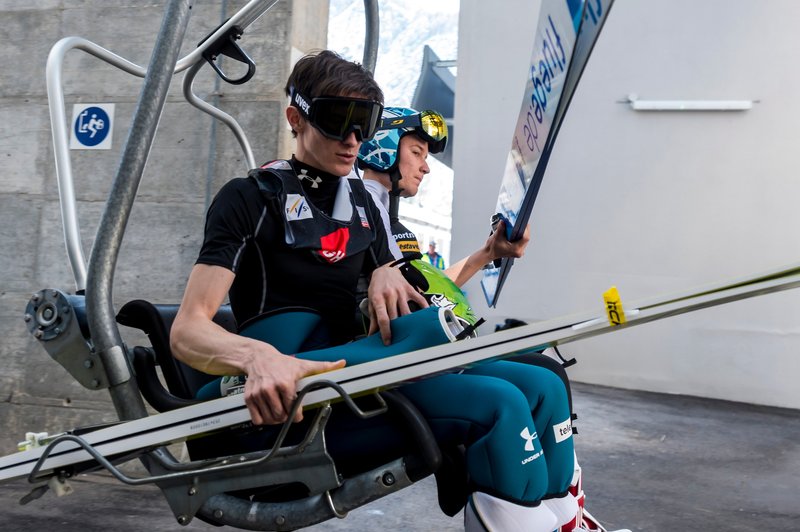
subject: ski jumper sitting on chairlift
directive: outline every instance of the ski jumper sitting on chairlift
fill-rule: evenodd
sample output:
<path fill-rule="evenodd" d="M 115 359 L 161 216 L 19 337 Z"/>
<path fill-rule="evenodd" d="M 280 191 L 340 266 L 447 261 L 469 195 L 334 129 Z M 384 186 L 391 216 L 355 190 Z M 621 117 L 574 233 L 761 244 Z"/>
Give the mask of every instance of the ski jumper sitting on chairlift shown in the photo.
<path fill-rule="evenodd" d="M 513 243 L 508 241 L 503 220 L 482 246 L 441 273 L 433 268 L 435 264 L 419 254 L 420 247 L 415 235 L 399 220 L 399 197 L 412 198 L 418 193 L 425 175 L 431 172 L 426 156 L 444 151 L 448 137 L 448 130 L 444 117 L 436 111 L 428 110 L 422 112 L 402 107 L 388 107 L 384 109 L 381 128 L 372 139 L 363 142 L 359 154 L 358 167 L 362 170 L 364 183 L 381 212 L 385 227 L 389 228 L 390 249 L 398 259 L 404 258 L 408 265 L 401 267 L 408 281 L 423 292 L 430 304 L 452 309 L 459 318 L 471 324 L 475 323 L 476 317 L 460 288 L 487 264 L 499 258 L 508 257 L 521 258 L 529 241 L 530 231 L 527 227 L 521 239 Z M 528 353 L 512 359 L 542 367 L 559 374 L 569 394 L 569 381 L 563 366 L 553 358 L 539 353 Z M 574 522 L 564 525 L 561 530 L 605 530 L 592 516 L 581 508 Z M 573 485 L 569 488 L 583 501 L 580 485 L 581 474 L 576 459 Z M 518 320 L 507 320 L 507 325 L 521 324 Z"/>
<path fill-rule="evenodd" d="M 342 344 L 356 337 L 352 319 L 356 306 L 356 285 L 362 270 L 370 275 L 368 297 L 371 328 L 379 332 L 384 346 L 392 343 L 390 320 L 410 313 L 409 301 L 424 309 L 429 305 L 421 293 L 407 282 L 394 262 L 379 210 L 360 181 L 348 177 L 363 141 L 372 138 L 380 124 L 383 94 L 369 72 L 327 50 L 298 60 L 288 80 L 285 91 L 291 100 L 285 114 L 297 140 L 293 159 L 273 162 L 223 186 L 208 211 L 203 247 L 190 275 L 180 309 L 170 332 L 173 354 L 190 366 L 213 375 L 245 375 L 244 396 L 254 425 L 266 425 L 286 422 L 300 378 L 365 360 L 347 358 L 355 349 L 342 350 L 341 360 L 309 360 L 304 351 Z M 485 364 L 459 373 L 440 375 L 398 388 L 422 412 L 441 446 L 463 445 L 471 488 L 466 519 L 467 530 L 515 530 L 551 531 L 575 517 L 576 501 L 567 491 L 573 476 L 573 442 L 566 388 L 557 375 L 536 366 L 503 361 Z M 212 318 L 227 295 L 238 324 L 257 324 L 260 315 L 296 305 L 318 313 L 321 321 L 297 352 L 281 352 L 265 339 L 231 334 L 213 323 Z M 329 453 L 335 458 L 360 438 L 372 438 L 370 448 L 377 450 L 392 446 L 394 435 L 369 429 L 371 420 L 357 420 L 363 432 L 344 416 L 332 415 L 325 432 Z M 256 433 L 252 446 L 264 448 Z M 366 354 L 381 357 L 380 348 Z M 432 314 L 422 309 L 411 316 Z M 303 420 L 299 410 L 293 421 Z M 448 338 L 430 340 L 440 344 Z"/>

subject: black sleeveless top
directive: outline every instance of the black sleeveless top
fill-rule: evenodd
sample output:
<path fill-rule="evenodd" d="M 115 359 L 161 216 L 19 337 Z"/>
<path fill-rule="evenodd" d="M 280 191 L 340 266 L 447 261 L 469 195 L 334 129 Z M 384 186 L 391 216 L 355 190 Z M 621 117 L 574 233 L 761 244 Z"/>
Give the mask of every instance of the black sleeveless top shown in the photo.
<path fill-rule="evenodd" d="M 349 340 L 354 335 L 352 319 L 356 304 L 355 293 L 358 276 L 393 260 L 380 214 L 359 179 L 336 178 L 335 191 L 316 198 L 318 203 L 328 203 L 327 213 L 309 200 L 310 187 L 321 178 L 330 180 L 332 177 L 304 166 L 300 179 L 289 161 L 279 160 L 250 172 L 247 178 L 233 179 L 221 188 L 208 211 L 203 245 L 197 263 L 222 266 L 237 274 L 228 296 L 238 324 L 268 311 L 289 306 L 305 306 L 320 312 L 337 344 Z"/>

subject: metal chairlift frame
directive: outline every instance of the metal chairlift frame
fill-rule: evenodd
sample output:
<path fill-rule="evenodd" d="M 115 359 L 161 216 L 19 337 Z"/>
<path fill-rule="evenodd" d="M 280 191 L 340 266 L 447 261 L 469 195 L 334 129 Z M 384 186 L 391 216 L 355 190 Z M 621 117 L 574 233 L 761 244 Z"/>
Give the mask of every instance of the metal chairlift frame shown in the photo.
<path fill-rule="evenodd" d="M 191 13 L 192 0 L 168 0 L 149 65 L 145 68 L 81 37 L 68 37 L 56 42 L 48 56 L 46 76 L 60 202 L 65 243 L 76 286 L 76 298 L 53 290 L 48 309 L 85 305 L 86 324 L 94 363 L 81 365 L 78 358 L 89 360 L 81 347 L 67 351 L 64 359 L 57 359 L 86 386 L 96 388 L 107 387 L 120 420 L 131 420 L 147 416 L 142 396 L 132 373 L 129 353 L 120 335 L 112 302 L 112 286 L 118 253 L 173 76 L 184 71 L 183 95 L 190 104 L 224 123 L 232 131 L 244 153 L 247 171 L 257 165 L 245 132 L 233 117 L 198 97 L 193 91 L 194 78 L 208 61 L 225 81 L 237 83 L 244 80 L 230 80 L 213 62 L 222 39 L 235 39 L 280 0 L 251 0 L 213 32 L 190 53 L 179 59 L 179 53 Z M 68 130 L 63 91 L 62 68 L 66 54 L 75 49 L 83 51 L 127 73 L 144 79 L 141 92 L 121 158 L 97 232 L 88 263 L 82 248 L 68 142 Z M 123 482 L 131 484 L 155 482 L 161 487 L 180 523 L 187 524 L 195 513 L 212 522 L 259 530 L 287 530 L 347 514 L 337 508 L 328 491 L 326 504 L 297 505 L 295 510 L 306 515 L 298 520 L 286 515 L 287 505 L 270 512 L 254 503 L 219 493 L 223 483 L 230 489 L 243 486 L 240 480 L 231 481 L 227 471 L 232 465 L 209 464 L 201 474 L 210 474 L 222 467 L 223 473 L 206 504 L 190 502 L 197 489 L 185 490 L 182 480 L 194 474 L 160 447 L 140 458 L 153 477 L 141 480 L 127 478 L 99 454 L 97 460 Z M 366 32 L 362 65 L 374 72 L 377 55 L 379 24 L 377 0 L 364 0 Z M 387 493 L 408 485 L 402 481 L 403 463 L 387 465 L 397 473 L 397 482 Z M 303 443 L 317 454 L 326 454 L 319 438 Z M 234 57 L 249 63 L 248 80 L 255 66 L 246 56 L 235 52 Z M 324 426 L 325 412 L 323 408 L 314 426 L 314 430 Z M 46 299 L 48 291 L 43 291 L 33 299 Z M 368 501 L 362 496 L 355 496 L 360 505 Z M 83 445 L 79 436 L 66 438 Z M 352 508 L 354 503 L 344 500 L 345 506 Z"/>
<path fill-rule="evenodd" d="M 86 297 L 68 296 L 49 288 L 34 295 L 29 305 L 42 303 L 27 315 L 32 334 L 45 343 L 45 349 L 86 387 L 108 388 L 120 420 L 133 420 L 147 416 L 140 390 L 132 374 L 129 355 L 119 333 L 112 303 L 112 286 L 117 256 L 172 76 L 187 69 L 182 91 L 190 103 L 226 124 L 232 130 L 245 153 L 247 166 L 256 166 L 247 138 L 235 119 L 194 95 L 192 88 L 194 78 L 202 66 L 203 56 L 220 38 L 226 38 L 253 23 L 279 0 L 252 0 L 184 58 L 177 57 L 188 22 L 191 0 L 169 0 L 150 63 L 146 69 L 78 36 L 62 39 L 52 48 L 47 65 L 47 82 L 65 240 L 78 292 Z M 68 148 L 64 100 L 61 85 L 61 68 L 66 51 L 77 48 L 144 80 L 141 95 L 87 267 L 80 242 Z M 362 365 L 368 381 L 370 368 L 387 380 L 353 389 L 354 393 L 442 372 L 520 350 L 553 346 L 696 310 L 800 286 L 800 263 L 741 279 L 638 303 L 632 310 L 627 323 L 615 324 L 595 313 L 567 317 L 471 340 L 470 347 L 452 344 Z M 241 474 L 229 475 L 229 463 L 184 464 L 177 461 L 165 448 L 156 448 L 139 457 L 163 491 L 179 523 L 186 524 L 196 515 L 210 522 L 254 530 L 289 530 L 345 515 L 345 511 L 410 484 L 402 458 L 357 478 L 355 482 L 334 492 L 326 488 L 315 500 L 284 504 L 254 502 L 224 494 L 254 480 Z M 367 30 L 363 65 L 374 71 L 378 39 L 378 0 L 364 0 Z M 85 302 L 86 323 L 67 319 L 70 331 L 54 329 L 54 312 L 79 308 Z M 303 444 L 316 456 L 325 456 L 324 447 L 312 438 Z M 114 465 L 98 454 L 95 461 L 115 472 Z M 324 427 L 325 408 L 318 415 L 314 429 Z M 260 457 L 240 456 L 240 461 L 254 464 Z M 372 488 L 372 495 L 364 496 L 366 488 Z M 69 439 L 81 445 L 80 437 Z M 51 328 L 35 327 L 36 322 Z M 52 351 L 61 351 L 63 360 Z M 205 475 L 208 485 L 199 481 Z M 399 367 L 404 360 L 410 367 Z M 339 479 L 329 478 L 332 486 Z"/>

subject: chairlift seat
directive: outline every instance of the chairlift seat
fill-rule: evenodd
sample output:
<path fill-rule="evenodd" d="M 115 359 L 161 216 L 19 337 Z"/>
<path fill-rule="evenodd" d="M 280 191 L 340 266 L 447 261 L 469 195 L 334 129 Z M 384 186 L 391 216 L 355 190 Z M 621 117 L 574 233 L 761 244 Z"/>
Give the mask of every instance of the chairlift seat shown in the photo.
<path fill-rule="evenodd" d="M 120 324 L 143 331 L 148 337 L 152 346 L 137 346 L 132 349 L 137 382 L 147 402 L 156 410 L 162 412 L 195 403 L 194 394 L 204 385 L 217 377 L 196 370 L 176 359 L 172 354 L 169 342 L 169 332 L 180 305 L 170 304 L 156 304 L 140 299 L 126 303 L 119 311 L 116 319 Z M 393 429 L 402 431 L 409 443 L 400 456 L 394 456 L 390 459 L 404 458 L 407 476 L 415 482 L 438 471 L 443 462 L 442 454 L 426 420 L 407 398 L 397 391 L 384 391 L 380 394 L 389 407 L 387 414 Z M 375 467 L 375 460 L 369 460 L 369 454 L 376 455 L 377 449 L 368 448 L 358 449 L 359 442 L 353 442 L 356 447 L 352 459 L 348 458 L 344 464 L 337 461 L 336 467 L 347 477 Z M 236 438 L 215 442 L 213 436 L 186 442 L 192 459 L 205 459 L 234 442 Z M 463 486 L 459 491 L 464 491 L 466 481 L 459 467 L 453 467 L 453 461 L 461 462 L 459 453 L 444 458 L 445 467 L 437 476 L 437 482 L 450 490 L 455 486 Z M 237 332 L 237 325 L 229 305 L 223 305 L 212 320 L 230 332 Z M 452 516 L 463 506 L 450 497 L 440 498 L 442 502 L 448 501 L 445 512 Z M 156 367 L 160 368 L 166 388 L 158 377 Z M 383 460 L 389 457 L 378 453 L 376 459 Z"/>

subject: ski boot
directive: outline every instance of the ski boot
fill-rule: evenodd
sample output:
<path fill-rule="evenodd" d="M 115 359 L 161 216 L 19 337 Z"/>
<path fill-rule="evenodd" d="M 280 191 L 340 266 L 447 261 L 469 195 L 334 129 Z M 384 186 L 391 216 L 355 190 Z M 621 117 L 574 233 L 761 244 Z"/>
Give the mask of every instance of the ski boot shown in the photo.
<path fill-rule="evenodd" d="M 575 463 L 575 472 L 573 477 L 573 481 L 569 488 L 569 492 L 574 496 L 578 504 L 578 508 L 576 516 L 574 520 L 560 527 L 556 532 L 632 532 L 628 529 L 608 530 L 602 526 L 598 520 L 585 509 L 585 494 L 582 488 L 582 471 L 576 460 Z"/>

